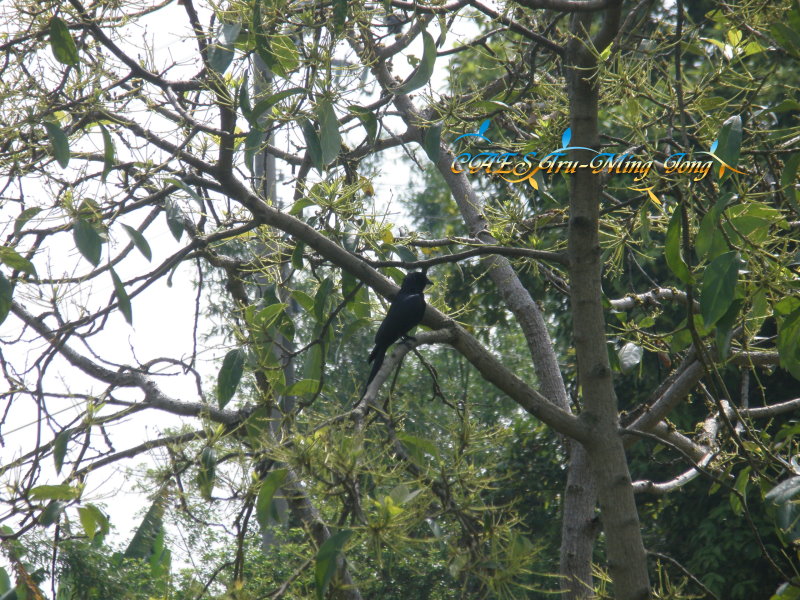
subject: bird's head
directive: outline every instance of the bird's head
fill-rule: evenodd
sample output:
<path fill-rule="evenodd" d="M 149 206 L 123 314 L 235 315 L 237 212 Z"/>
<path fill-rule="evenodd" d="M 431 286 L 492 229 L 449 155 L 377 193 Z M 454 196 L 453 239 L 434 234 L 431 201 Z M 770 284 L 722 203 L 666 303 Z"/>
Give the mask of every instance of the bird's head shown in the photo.
<path fill-rule="evenodd" d="M 401 285 L 401 291 L 409 293 L 421 293 L 426 286 L 433 283 L 427 277 L 425 273 L 421 272 L 413 272 L 406 275 Z"/>

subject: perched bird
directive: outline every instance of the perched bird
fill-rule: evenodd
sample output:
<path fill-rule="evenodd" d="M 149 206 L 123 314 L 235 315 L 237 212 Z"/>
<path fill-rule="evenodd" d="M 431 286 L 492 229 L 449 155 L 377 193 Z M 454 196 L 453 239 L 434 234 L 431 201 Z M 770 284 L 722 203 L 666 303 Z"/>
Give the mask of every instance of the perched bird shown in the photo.
<path fill-rule="evenodd" d="M 375 346 L 368 359 L 373 365 L 365 387 L 368 387 L 381 367 L 386 353 L 389 347 L 400 338 L 407 338 L 408 332 L 420 323 L 424 315 L 426 304 L 423 293 L 425 286 L 432 283 L 423 272 L 412 272 L 405 276 L 398 293 L 392 301 L 386 316 L 377 331 L 375 338 Z"/>

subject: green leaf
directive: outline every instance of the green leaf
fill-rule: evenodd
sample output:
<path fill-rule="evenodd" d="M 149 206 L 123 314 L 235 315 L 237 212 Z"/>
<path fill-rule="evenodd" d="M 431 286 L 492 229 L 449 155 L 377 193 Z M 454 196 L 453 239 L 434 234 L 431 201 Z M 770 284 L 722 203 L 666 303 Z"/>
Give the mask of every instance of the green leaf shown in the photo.
<path fill-rule="evenodd" d="M 619 350 L 618 355 L 620 363 L 621 372 L 626 373 L 630 371 L 640 363 L 643 356 L 643 348 L 631 342 L 628 342 Z"/>
<path fill-rule="evenodd" d="M 0 594 L 3 594 L 8 591 L 11 587 L 11 581 L 4 567 L 0 567 Z"/>
<path fill-rule="evenodd" d="M 319 137 L 313 125 L 306 119 L 300 119 L 299 122 L 305 141 L 310 160 L 313 166 L 319 171 L 323 171 L 324 167 L 322 156 L 322 151 Z"/>
<path fill-rule="evenodd" d="M 725 208 L 730 201 L 732 196 L 728 194 L 719 199 L 711 209 L 706 214 L 701 221 L 695 242 L 695 251 L 699 260 L 702 260 L 709 252 L 713 248 L 717 246 L 715 236 L 721 238 L 724 245 L 724 238 L 719 231 L 719 224 L 720 218 Z M 723 246 L 727 251 L 727 245 Z"/>
<path fill-rule="evenodd" d="M 303 309 L 307 312 L 312 312 L 314 309 L 314 300 L 307 294 L 301 290 L 294 290 L 291 294 L 292 296 Z"/>
<path fill-rule="evenodd" d="M 245 351 L 242 349 L 235 349 L 228 352 L 224 358 L 223 363 L 218 374 L 217 396 L 219 407 L 224 408 L 232 398 L 235 393 L 242 376 L 245 359 Z"/>
<path fill-rule="evenodd" d="M 323 100 L 318 107 L 318 118 L 320 125 L 319 137 L 321 153 L 321 165 L 326 166 L 337 158 L 341 145 L 341 140 L 337 118 L 331 102 L 328 100 Z"/>
<path fill-rule="evenodd" d="M 322 375 L 323 352 L 321 344 L 317 343 L 309 348 L 304 367 L 304 378 L 315 380 L 320 380 Z"/>
<path fill-rule="evenodd" d="M 742 469 L 735 480 L 734 489 L 739 492 L 742 496 L 746 496 L 747 488 L 750 480 L 749 476 L 752 467 L 748 466 Z M 732 510 L 735 515 L 740 516 L 743 514 L 743 505 L 738 495 L 730 492 L 729 499 Z"/>
<path fill-rule="evenodd" d="M 302 271 L 303 267 L 303 258 L 305 246 L 304 242 L 298 241 L 295 246 L 292 253 L 291 259 L 291 263 L 294 268 L 299 271 Z"/>
<path fill-rule="evenodd" d="M 121 280 L 116 273 L 113 268 L 110 268 L 110 273 L 112 278 L 116 296 L 118 301 L 119 308 L 128 324 L 132 324 L 132 309 L 130 299 Z"/>
<path fill-rule="evenodd" d="M 718 135 L 718 145 L 716 155 L 728 164 L 734 167 L 738 165 L 740 154 L 742 139 L 742 121 L 740 115 L 735 115 L 725 121 Z"/>
<path fill-rule="evenodd" d="M 223 74 L 231 63 L 234 57 L 234 43 L 241 29 L 241 24 L 237 23 L 223 23 L 221 28 L 222 40 L 210 46 L 208 50 L 208 56 L 209 66 L 219 74 Z"/>
<path fill-rule="evenodd" d="M 315 579 L 316 595 L 318 600 L 323 600 L 325 594 L 330 581 L 336 570 L 337 560 L 345 545 L 353 533 L 351 530 L 343 530 L 332 535 L 322 544 L 317 552 L 315 570 Z"/>
<path fill-rule="evenodd" d="M 374 113 L 368 109 L 355 105 L 348 106 L 348 111 L 357 116 L 367 132 L 367 141 L 369 145 L 374 144 L 377 138 L 377 119 Z"/>
<path fill-rule="evenodd" d="M 704 271 L 700 297 L 700 311 L 703 318 L 705 327 L 710 327 L 726 314 L 734 299 L 734 293 L 738 277 L 739 259 L 736 252 L 727 252 L 714 259 Z"/>
<path fill-rule="evenodd" d="M 321 322 L 326 314 L 326 307 L 332 291 L 333 289 L 333 281 L 331 278 L 327 278 L 320 284 L 315 297 L 314 310 L 314 314 L 318 322 Z"/>
<path fill-rule="evenodd" d="M 344 30 L 347 17 L 347 12 L 348 4 L 347 0 L 333 0 L 333 27 L 332 31 L 339 36 Z"/>
<path fill-rule="evenodd" d="M 215 482 L 216 474 L 216 454 L 213 448 L 206 446 L 201 453 L 198 471 L 197 481 L 202 497 L 210 502 Z"/>
<path fill-rule="evenodd" d="M 149 244 L 142 234 L 136 229 L 127 225 L 121 224 L 130 238 L 134 245 L 149 262 L 152 258 L 152 253 Z"/>
<path fill-rule="evenodd" d="M 110 134 L 104 125 L 100 124 L 99 126 L 103 137 L 104 147 L 104 166 L 100 181 L 105 182 L 108 175 L 113 167 L 115 160 L 115 148 Z"/>
<path fill-rule="evenodd" d="M 800 302 L 795 298 L 791 297 L 781 301 L 775 305 L 775 309 L 776 315 L 780 315 L 777 320 L 778 324 L 778 335 L 776 343 L 780 360 L 780 366 L 790 372 L 796 379 L 800 379 L 800 308 L 796 308 L 790 313 L 785 315 L 779 311 L 783 303 L 787 301 L 793 301 L 795 306 Z"/>
<path fill-rule="evenodd" d="M 435 43 L 432 37 L 426 30 L 422 32 L 424 50 L 423 51 L 423 56 L 417 68 L 407 81 L 400 85 L 394 92 L 396 94 L 407 94 L 425 85 L 429 80 L 433 72 L 436 56 L 436 48 Z"/>
<path fill-rule="evenodd" d="M 63 430 L 55 439 L 53 449 L 53 457 L 57 474 L 60 474 L 66 454 L 68 442 L 70 438 L 70 434 L 69 430 Z"/>
<path fill-rule="evenodd" d="M 442 123 L 437 123 L 426 129 L 424 134 L 423 147 L 430 160 L 434 163 L 438 161 L 440 153 L 440 144 L 442 128 Z"/>
<path fill-rule="evenodd" d="M 61 500 L 68 501 L 77 498 L 80 494 L 80 490 L 64 483 L 59 485 L 43 485 L 35 487 L 30 490 L 29 497 L 33 500 Z"/>
<path fill-rule="evenodd" d="M 39 523 L 45 527 L 48 527 L 57 522 L 64 509 L 64 503 L 59 501 L 54 500 L 49 502 L 38 518 Z"/>
<path fill-rule="evenodd" d="M 294 87 L 273 94 L 264 99 L 260 100 L 253 108 L 250 114 L 250 117 L 246 117 L 252 126 L 257 126 L 258 120 L 262 114 L 269 110 L 276 104 L 282 100 L 293 95 L 306 93 L 306 89 L 301 87 Z"/>
<path fill-rule="evenodd" d="M 103 239 L 89 222 L 79 217 L 74 223 L 73 228 L 73 237 L 76 245 L 81 254 L 95 267 L 99 264 L 102 252 Z"/>
<path fill-rule="evenodd" d="M 717 323 L 715 334 L 715 339 L 718 356 L 721 361 L 726 360 L 729 354 L 732 337 L 737 318 L 744 303 L 743 298 L 736 298 L 731 304 L 729 308 L 723 316 Z"/>
<path fill-rule="evenodd" d="M 796 57 L 800 57 L 800 34 L 784 23 L 776 23 L 771 26 L 770 31 L 775 39 L 780 45 L 784 49 L 792 55 Z"/>
<path fill-rule="evenodd" d="M 50 141 L 53 154 L 61 167 L 66 169 L 70 160 L 70 153 L 69 144 L 67 136 L 61 127 L 56 122 L 44 121 L 43 124 L 47 132 L 48 137 Z"/>
<path fill-rule="evenodd" d="M 319 386 L 319 381 L 311 379 L 303 379 L 292 384 L 285 392 L 284 395 L 289 396 L 303 396 L 316 393 Z"/>
<path fill-rule="evenodd" d="M 77 48 L 73 39 L 64 21 L 57 17 L 53 17 L 50 21 L 49 26 L 49 33 L 52 52 L 57 61 L 68 66 L 76 66 L 79 61 L 79 56 Z"/>
<path fill-rule="evenodd" d="M 204 202 L 200 195 L 192 188 L 182 181 L 178 179 L 174 178 L 166 178 L 164 182 L 175 186 L 181 189 L 190 195 L 198 204 L 200 209 L 203 210 L 204 208 Z"/>
<path fill-rule="evenodd" d="M 13 291 L 13 287 L 7 278 L 0 272 L 0 323 L 4 322 L 7 316 L 10 311 Z"/>
<path fill-rule="evenodd" d="M 273 512 L 273 499 L 276 492 L 284 482 L 288 472 L 285 468 L 271 470 L 265 478 L 261 486 L 256 502 L 256 519 L 262 529 L 268 526 Z"/>
<path fill-rule="evenodd" d="M 97 530 L 97 519 L 96 508 L 94 511 L 87 507 L 78 507 L 79 518 L 83 529 L 90 541 L 94 539 L 95 534 Z"/>
<path fill-rule="evenodd" d="M 26 223 L 28 222 L 42 210 L 41 208 L 37 207 L 29 207 L 21 212 L 16 219 L 15 222 L 13 231 L 15 236 L 19 235 L 19 234 Z M 800 153 L 796 156 L 800 157 Z"/>
<path fill-rule="evenodd" d="M 35 267 L 30 261 L 19 254 L 15 249 L 3 245 L 0 249 L 0 261 L 12 269 L 26 273 L 34 277 L 37 277 L 37 273 Z"/>
<path fill-rule="evenodd" d="M 148 560 L 153 556 L 155 547 L 159 545 L 159 538 L 162 538 L 161 545 L 163 545 L 163 537 L 164 529 L 163 525 L 164 505 L 164 492 L 163 488 L 159 495 L 153 502 L 142 520 L 124 554 L 124 558 L 132 558 Z"/>
<path fill-rule="evenodd" d="M 262 131 L 254 127 L 247 135 L 245 139 L 245 147 L 244 151 L 245 155 L 245 165 L 252 175 L 254 171 L 254 166 L 253 162 L 256 154 L 260 151 L 264 135 Z"/>
<path fill-rule="evenodd" d="M 183 216 L 182 212 L 178 204 L 171 199 L 167 199 L 165 202 L 165 213 L 168 226 L 176 241 L 180 241 L 181 238 L 184 231 Z"/>
<path fill-rule="evenodd" d="M 800 165 L 800 152 L 794 154 L 785 161 L 784 168 L 781 177 L 781 186 L 791 207 L 797 215 L 800 215 L 800 192 L 796 189 L 797 177 L 797 172 Z"/>
<path fill-rule="evenodd" d="M 286 76 L 297 69 L 299 65 L 299 54 L 295 43 L 291 37 L 287 35 L 279 34 L 270 37 L 269 50 L 277 64 L 273 63 L 272 67 L 275 72 L 285 77 Z"/>
<path fill-rule="evenodd" d="M 249 92 L 249 74 L 245 73 L 242 83 L 240 87 L 238 96 L 239 104 L 242 114 L 251 125 L 254 124 L 254 120 L 252 116 L 252 110 Z"/>
<path fill-rule="evenodd" d="M 692 277 L 681 253 L 681 232 L 682 228 L 681 219 L 681 211 L 679 207 L 675 207 L 671 218 L 668 227 L 665 240 L 665 253 L 666 261 L 669 267 L 673 272 L 683 283 L 692 284 Z"/>

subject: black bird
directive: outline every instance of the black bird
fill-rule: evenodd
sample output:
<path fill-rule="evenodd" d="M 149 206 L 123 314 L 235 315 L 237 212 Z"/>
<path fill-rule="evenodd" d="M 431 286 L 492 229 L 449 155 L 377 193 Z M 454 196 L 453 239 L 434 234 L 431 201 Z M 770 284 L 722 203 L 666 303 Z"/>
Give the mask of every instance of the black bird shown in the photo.
<path fill-rule="evenodd" d="M 424 315 L 426 304 L 423 293 L 425 286 L 432 283 L 423 272 L 412 272 L 405 276 L 398 293 L 392 301 L 386 316 L 377 331 L 375 338 L 375 346 L 368 359 L 373 365 L 365 387 L 365 391 L 381 367 L 386 353 L 389 347 L 400 338 L 407 338 L 408 332 L 420 323 Z"/>

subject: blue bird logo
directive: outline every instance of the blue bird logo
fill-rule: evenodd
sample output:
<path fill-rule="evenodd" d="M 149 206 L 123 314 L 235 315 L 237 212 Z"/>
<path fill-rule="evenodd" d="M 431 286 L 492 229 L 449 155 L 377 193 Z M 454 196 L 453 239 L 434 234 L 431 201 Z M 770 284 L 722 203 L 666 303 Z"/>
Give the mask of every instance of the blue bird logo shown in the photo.
<path fill-rule="evenodd" d="M 491 143 L 490 139 L 484 135 L 488 129 L 490 125 L 490 119 L 485 119 L 481 124 L 477 132 L 478 133 L 469 133 L 463 134 L 459 136 L 455 139 L 453 143 L 454 143 L 463 138 L 470 137 L 477 137 L 482 139 L 487 142 Z"/>

